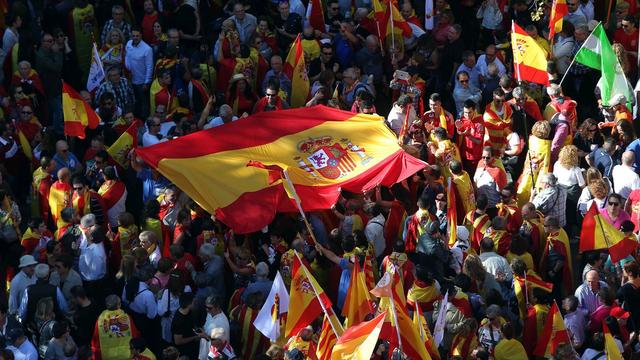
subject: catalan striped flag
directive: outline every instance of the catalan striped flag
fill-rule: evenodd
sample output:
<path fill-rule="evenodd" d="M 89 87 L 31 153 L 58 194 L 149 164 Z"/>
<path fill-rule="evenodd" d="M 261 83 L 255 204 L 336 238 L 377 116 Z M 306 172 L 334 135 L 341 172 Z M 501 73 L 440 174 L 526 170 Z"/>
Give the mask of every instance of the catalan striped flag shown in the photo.
<path fill-rule="evenodd" d="M 278 212 L 298 212 L 296 202 L 289 197 L 281 181 L 273 181 L 272 172 L 255 166 L 246 166 L 249 161 L 278 166 L 287 171 L 305 211 L 327 210 L 337 201 L 341 190 L 361 192 L 378 184 L 389 186 L 408 177 L 424 168 L 424 163 L 406 154 L 398 144 L 394 135 L 377 116 L 351 113 L 322 106 L 309 108 L 262 112 L 223 126 L 194 133 L 174 140 L 149 147 L 136 149 L 136 153 L 146 162 L 174 183 L 201 206 L 239 234 L 257 231 L 270 223 Z"/>
<path fill-rule="evenodd" d="M 82 97 L 77 91 L 63 81 L 62 96 L 62 100 L 64 120 L 64 134 L 67 136 L 75 136 L 84 139 L 85 135 L 85 128 L 95 129 L 98 125 L 100 121 L 99 117 L 91 107 Z"/>
<path fill-rule="evenodd" d="M 326 316 L 324 318 L 320 335 L 318 339 L 318 342 L 316 350 L 316 355 L 319 360 L 330 360 L 332 351 L 337 341 L 337 337 L 334 330 L 338 331 L 338 325 L 339 321 L 335 315 L 336 314 L 331 314 L 331 317 Z"/>

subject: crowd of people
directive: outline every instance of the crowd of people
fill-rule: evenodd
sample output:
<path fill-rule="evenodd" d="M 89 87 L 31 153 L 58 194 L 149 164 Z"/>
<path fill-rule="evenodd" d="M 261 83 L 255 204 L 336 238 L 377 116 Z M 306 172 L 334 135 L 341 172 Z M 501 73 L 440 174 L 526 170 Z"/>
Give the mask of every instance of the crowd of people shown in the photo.
<path fill-rule="evenodd" d="M 625 360 L 640 357 L 640 269 L 634 248 L 625 259 L 614 263 L 605 249 L 579 253 L 581 223 L 592 209 L 627 238 L 637 241 L 640 209 L 640 140 L 633 110 L 635 99 L 618 93 L 604 100 L 596 87 L 601 72 L 571 61 L 599 21 L 603 22 L 625 76 L 632 85 L 638 78 L 638 3 L 634 0 L 569 0 L 561 31 L 548 41 L 551 1 L 519 0 L 436 0 L 425 10 L 425 1 L 393 0 L 397 29 L 387 29 L 373 5 L 391 6 L 389 1 L 365 0 L 237 0 L 46 1 L 12 0 L 2 10 L 4 27 L 0 57 L 4 65 L 0 78 L 0 291 L 0 359 L 252 359 L 320 359 L 327 355 L 315 353 L 323 319 L 318 319 L 293 336 L 272 343 L 252 325 L 270 291 L 277 271 L 290 286 L 294 257 L 299 254 L 341 315 L 354 262 L 372 264 L 375 281 L 388 270 L 400 274 L 409 312 L 421 309 L 432 332 L 439 312 L 446 311 L 443 339 L 431 356 L 446 359 L 614 359 L 604 347 L 607 328 Z M 285 70 L 289 49 L 299 36 L 310 89 L 306 106 L 322 105 L 381 117 L 406 152 L 426 162 L 424 170 L 391 187 L 378 186 L 359 194 L 344 192 L 333 209 L 306 213 L 313 235 L 298 214 L 281 214 L 260 233 L 236 234 L 128 148 L 124 155 L 107 151 L 122 134 L 132 129 L 141 148 L 200 131 L 218 127 L 257 113 L 287 109 L 298 87 Z M 516 80 L 509 37 L 512 20 L 522 27 L 548 55 L 549 87 Z M 63 81 L 76 90 L 100 117 L 100 125 L 81 138 L 65 136 Z M 546 356 L 536 352 L 549 314 L 558 306 L 570 338 Z M 394 337 L 380 338 L 371 359 L 404 358 Z M 86 90 L 95 43 L 106 77 L 96 89 Z M 309 3 L 322 6 L 324 26 L 310 20 Z M 455 191 L 455 204 L 446 191 Z"/>

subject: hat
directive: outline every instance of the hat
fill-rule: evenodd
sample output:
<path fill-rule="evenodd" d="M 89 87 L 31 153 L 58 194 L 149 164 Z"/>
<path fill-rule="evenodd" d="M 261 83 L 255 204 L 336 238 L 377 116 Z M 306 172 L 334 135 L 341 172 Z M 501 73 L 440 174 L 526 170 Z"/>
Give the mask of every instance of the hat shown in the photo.
<path fill-rule="evenodd" d="M 614 106 L 622 104 L 626 104 L 627 101 L 625 95 L 618 93 L 613 96 L 609 102 L 609 106 Z"/>
<path fill-rule="evenodd" d="M 612 308 L 610 312 L 610 315 L 618 319 L 626 319 L 630 317 L 630 313 L 626 311 L 620 307 L 616 306 L 617 307 Z"/>
<path fill-rule="evenodd" d="M 25 255 L 20 258 L 19 267 L 20 268 L 22 268 L 38 264 L 38 263 L 32 255 Z"/>
<path fill-rule="evenodd" d="M 7 340 L 8 338 L 9 342 L 13 343 L 23 336 L 24 336 L 24 332 L 21 327 L 18 327 L 10 329 L 7 335 Z"/>
<path fill-rule="evenodd" d="M 457 226 L 456 231 L 458 241 L 467 242 L 468 244 L 469 237 L 470 235 L 468 229 L 464 226 Z"/>
<path fill-rule="evenodd" d="M 239 73 L 232 76 L 230 83 L 233 83 L 239 80 L 246 80 L 245 74 Z"/>

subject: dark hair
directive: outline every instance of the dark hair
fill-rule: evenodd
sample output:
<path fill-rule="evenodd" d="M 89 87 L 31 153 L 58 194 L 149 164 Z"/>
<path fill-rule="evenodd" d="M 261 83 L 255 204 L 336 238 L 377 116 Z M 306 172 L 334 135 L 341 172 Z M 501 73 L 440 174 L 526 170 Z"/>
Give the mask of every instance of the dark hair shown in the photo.
<path fill-rule="evenodd" d="M 160 206 L 159 202 L 155 199 L 150 199 L 152 200 L 147 201 L 144 207 L 144 216 L 147 218 L 151 218 L 158 219 L 159 216 Z"/>
<path fill-rule="evenodd" d="M 48 167 L 51 162 L 52 158 L 49 156 L 42 156 L 40 160 L 40 165 L 43 169 L 44 168 Z"/>
<path fill-rule="evenodd" d="M 468 99 L 464 101 L 464 108 L 473 109 L 475 109 L 477 104 L 471 99 Z"/>
<path fill-rule="evenodd" d="M 58 321 L 53 324 L 52 333 L 53 331 L 53 337 L 55 338 L 59 338 L 63 336 L 64 334 L 68 332 L 68 323 L 65 321 Z"/>
<path fill-rule="evenodd" d="M 538 288 L 533 288 L 532 291 L 533 297 L 535 297 L 537 301 L 538 304 L 550 305 L 553 300 L 552 296 L 546 291 L 542 289 Z"/>
<path fill-rule="evenodd" d="M 279 92 L 280 88 L 280 84 L 279 80 L 274 77 L 270 77 L 267 83 L 265 90 L 273 90 L 277 92 L 275 93 Z"/>
<path fill-rule="evenodd" d="M 591 348 L 598 352 L 603 351 L 605 346 L 604 341 L 604 336 L 602 332 L 598 332 L 594 334 L 591 340 Z"/>
<path fill-rule="evenodd" d="M 68 269 L 72 267 L 73 263 L 73 259 L 71 255 L 63 253 L 63 254 L 58 255 L 55 259 L 55 262 L 60 262 L 64 267 Z"/>
<path fill-rule="evenodd" d="M 487 208 L 488 204 L 488 197 L 485 195 L 487 194 L 481 193 L 483 194 L 479 194 L 476 200 L 476 208 L 481 210 L 485 210 Z"/>
<path fill-rule="evenodd" d="M 114 167 L 112 166 L 106 166 L 103 171 L 103 176 L 104 174 L 105 179 L 110 180 L 116 180 L 117 178 L 116 172 Z"/>
<path fill-rule="evenodd" d="M 44 219 L 38 217 L 34 217 L 30 219 L 28 223 L 28 227 L 34 229 L 39 227 L 40 225 L 44 223 Z"/>
<path fill-rule="evenodd" d="M 466 292 L 470 289 L 471 283 L 471 278 L 467 275 L 463 273 L 459 273 L 454 279 L 454 285 L 460 288 L 462 292 Z"/>
<path fill-rule="evenodd" d="M 436 102 L 442 102 L 441 97 L 439 93 L 432 93 L 429 98 L 429 100 Z"/>
<path fill-rule="evenodd" d="M 181 294 L 179 300 L 179 304 L 180 308 L 185 308 L 191 304 L 193 303 L 194 297 L 193 293 L 191 292 L 185 292 Z"/>
<path fill-rule="evenodd" d="M 420 209 L 428 209 L 430 205 L 429 203 L 429 199 L 427 197 L 423 196 L 422 196 L 418 199 L 417 204 Z"/>
<path fill-rule="evenodd" d="M 585 260 L 588 264 L 593 265 L 599 260 L 600 260 L 600 253 L 596 251 L 589 251 L 584 254 Z"/>
<path fill-rule="evenodd" d="M 139 338 L 132 338 L 130 341 L 130 348 L 134 349 L 141 352 L 145 350 L 146 348 L 146 344 L 145 340 L 141 337 L 137 337 Z"/>
<path fill-rule="evenodd" d="M 625 272 L 633 277 L 637 277 L 640 276 L 640 267 L 636 261 L 630 261 L 632 262 L 627 262 L 623 267 Z"/>
<path fill-rule="evenodd" d="M 84 186 L 88 186 L 89 184 L 89 182 L 87 178 L 83 175 L 77 175 L 73 177 L 71 183 L 74 184 L 81 184 Z"/>
<path fill-rule="evenodd" d="M 569 307 L 569 311 L 574 312 L 572 311 L 576 311 L 579 305 L 579 301 L 577 297 L 574 295 L 568 295 L 564 300 L 568 302 Z"/>
<path fill-rule="evenodd" d="M 511 322 L 507 322 L 501 325 L 501 331 L 504 337 L 509 340 L 513 338 L 514 334 L 514 330 L 513 326 Z"/>
<path fill-rule="evenodd" d="M 480 242 L 480 245 L 482 252 L 490 252 L 494 250 L 494 243 L 492 239 L 488 237 L 484 237 Z"/>
<path fill-rule="evenodd" d="M 70 294 L 71 292 L 72 297 L 77 298 L 86 298 L 87 296 L 86 290 L 81 286 L 83 285 L 76 285 L 70 289 Z"/>
<path fill-rule="evenodd" d="M 99 150 L 94 156 L 94 158 L 98 157 L 102 159 L 107 160 L 109 157 L 109 155 L 107 151 L 105 150 Z"/>
<path fill-rule="evenodd" d="M 355 240 L 353 236 L 352 235 L 348 235 L 342 240 L 341 245 L 342 249 L 346 252 L 352 252 L 355 247 Z"/>
<path fill-rule="evenodd" d="M 505 96 L 505 92 L 499 87 L 493 91 L 493 96 L 500 97 L 501 97 Z"/>

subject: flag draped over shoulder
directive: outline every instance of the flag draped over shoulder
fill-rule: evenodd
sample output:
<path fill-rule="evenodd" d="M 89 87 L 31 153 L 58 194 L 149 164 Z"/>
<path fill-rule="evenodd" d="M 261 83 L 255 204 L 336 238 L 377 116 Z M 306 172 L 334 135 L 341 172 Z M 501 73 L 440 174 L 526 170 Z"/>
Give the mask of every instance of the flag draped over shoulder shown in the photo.
<path fill-rule="evenodd" d="M 87 126 L 92 129 L 95 129 L 101 120 L 91 107 L 82 97 L 77 91 L 67 84 L 63 82 L 62 96 L 62 100 L 64 120 L 64 134 L 67 136 L 75 136 L 83 139 L 85 136 L 85 129 Z"/>
<path fill-rule="evenodd" d="M 87 91 L 91 92 L 98 88 L 105 78 L 105 73 L 101 59 L 100 55 L 99 55 L 96 43 L 94 42 L 93 44 L 91 66 L 90 64 L 89 75 L 87 79 Z"/>
<path fill-rule="evenodd" d="M 512 22 L 511 43 L 513 54 L 515 72 L 520 80 L 525 80 L 531 82 L 548 86 L 549 80 L 547 70 L 547 62 L 544 50 L 537 44 L 535 40 L 531 37 L 519 26 L 514 22 Z"/>
<path fill-rule="evenodd" d="M 293 263 L 292 278 L 290 287 L 289 310 L 287 315 L 286 330 L 285 336 L 289 337 L 297 335 L 300 330 L 316 319 L 319 315 L 323 313 L 323 308 L 320 302 L 319 297 L 322 301 L 325 309 L 329 309 L 332 305 L 330 300 L 306 267 L 296 254 Z"/>
<path fill-rule="evenodd" d="M 314 29 L 322 32 L 326 31 L 324 15 L 323 6 L 321 0 L 310 0 L 307 9 L 306 14 L 306 18 L 309 23 Z"/>
<path fill-rule="evenodd" d="M 138 122 L 134 121 L 125 132 L 121 134 L 119 138 L 106 150 L 112 158 L 120 165 L 125 168 L 129 168 L 129 161 L 128 157 L 130 150 L 137 147 L 138 141 Z"/>
<path fill-rule="evenodd" d="M 599 212 L 594 201 L 585 215 L 582 225 L 580 237 L 580 252 L 595 250 L 608 249 L 612 262 L 616 263 L 632 253 L 638 246 L 638 242 L 632 237 L 627 237 L 619 230 L 614 228 Z"/>
<path fill-rule="evenodd" d="M 605 343 L 605 352 L 607 355 L 607 359 L 615 360 L 619 359 L 623 359 L 623 357 L 618 346 L 615 341 L 607 325 L 603 321 L 603 331 Z"/>
<path fill-rule="evenodd" d="M 307 101 L 309 95 L 310 87 L 304 56 L 304 50 L 301 41 L 301 36 L 299 35 L 293 43 L 290 49 L 285 62 L 283 70 L 286 75 L 291 79 L 291 108 L 304 107 Z"/>
<path fill-rule="evenodd" d="M 564 321 L 556 303 L 554 302 L 551 306 L 546 319 L 542 333 L 534 350 L 534 355 L 549 358 L 553 355 L 557 347 L 562 344 L 569 343 L 569 335 L 564 324 Z"/>
<path fill-rule="evenodd" d="M 270 223 L 278 212 L 297 212 L 296 204 L 287 194 L 281 182 L 269 183 L 270 171 L 254 166 L 246 166 L 250 160 L 286 168 L 305 211 L 312 211 L 330 208 L 338 199 L 341 189 L 358 193 L 378 185 L 389 186 L 406 178 L 424 168 L 424 163 L 407 154 L 398 146 L 396 137 L 384 124 L 379 117 L 342 111 L 322 106 L 261 113 L 215 128 L 197 132 L 171 141 L 135 150 L 141 158 L 175 184 L 200 205 L 238 233 L 257 231 Z"/>
<path fill-rule="evenodd" d="M 562 31 L 562 27 L 563 17 L 568 14 L 568 8 L 566 0 L 553 0 L 550 16 L 549 29 L 549 39 L 552 40 L 555 34 Z"/>
<path fill-rule="evenodd" d="M 628 100 L 634 98 L 631 86 L 629 84 L 608 39 L 602 24 L 597 25 L 575 56 L 575 62 L 579 63 L 597 70 L 601 70 L 601 77 L 597 85 L 600 90 L 601 97 L 603 105 L 608 105 L 612 97 L 619 93 L 625 95 Z"/>
<path fill-rule="evenodd" d="M 260 311 L 256 317 L 253 323 L 256 329 L 273 342 L 276 342 L 280 336 L 281 323 L 283 319 L 282 316 L 288 312 L 289 308 L 289 295 L 287 292 L 286 287 L 279 271 L 277 271 L 271 290 Z"/>
<path fill-rule="evenodd" d="M 351 327 L 345 331 L 336 343 L 333 349 L 331 359 L 336 360 L 348 359 L 355 360 L 369 360 L 374 350 L 386 316 L 388 312 L 383 312 L 373 319 L 355 326 Z"/>

